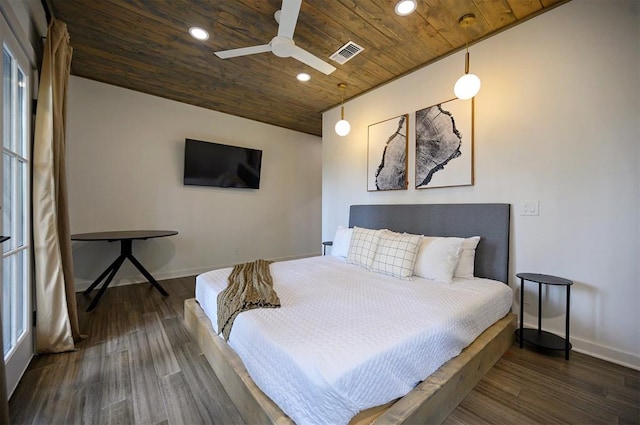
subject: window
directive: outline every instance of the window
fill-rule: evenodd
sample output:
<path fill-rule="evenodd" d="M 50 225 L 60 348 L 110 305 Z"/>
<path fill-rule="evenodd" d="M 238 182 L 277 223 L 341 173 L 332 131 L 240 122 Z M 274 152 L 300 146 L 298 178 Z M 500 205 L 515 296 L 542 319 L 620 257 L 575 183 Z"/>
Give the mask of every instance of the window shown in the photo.
<path fill-rule="evenodd" d="M 3 289 L 2 300 L 3 344 L 5 361 L 22 339 L 26 337 L 30 321 L 28 316 L 30 309 L 29 261 L 30 256 L 29 217 L 29 186 L 30 176 L 29 153 L 29 106 L 28 79 L 8 45 L 3 45 L 2 60 L 3 75 L 2 79 L 3 151 L 2 176 L 3 198 L 2 208 L 3 214 L 2 231 L 4 235 L 8 235 L 12 238 L 3 244 Z"/>

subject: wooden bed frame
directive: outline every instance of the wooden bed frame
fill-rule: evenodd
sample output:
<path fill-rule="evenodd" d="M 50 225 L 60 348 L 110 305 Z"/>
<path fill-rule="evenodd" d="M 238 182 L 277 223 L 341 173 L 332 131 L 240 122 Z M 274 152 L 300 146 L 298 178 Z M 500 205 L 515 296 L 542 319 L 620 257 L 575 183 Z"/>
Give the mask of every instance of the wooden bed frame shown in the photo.
<path fill-rule="evenodd" d="M 514 342 L 516 325 L 516 315 L 510 313 L 485 331 L 456 357 L 446 363 L 404 397 L 390 404 L 365 410 L 354 417 L 349 424 L 412 424 L 418 423 L 439 424 L 445 419 Z M 185 301 L 185 324 L 192 336 L 198 343 L 209 363 L 242 417 L 249 424 L 290 424 L 294 423 L 281 409 L 258 388 L 249 375 L 241 360 L 222 338 L 216 334 L 210 321 L 194 298 Z"/>
<path fill-rule="evenodd" d="M 508 268 L 510 209 L 509 204 L 450 204 L 428 205 L 360 205 L 351 207 L 349 225 L 372 228 L 386 228 L 392 230 L 424 235 L 469 237 L 478 235 L 482 237 L 476 252 L 476 276 L 507 282 Z M 456 357 L 447 362 L 405 396 L 388 404 L 368 409 L 353 417 L 350 423 L 354 425 L 373 424 L 377 425 L 392 424 L 426 423 L 434 424 L 443 422 L 485 374 L 515 341 L 516 315 L 510 313 L 486 330 Z M 260 390 L 250 377 L 241 360 L 222 338 L 216 334 L 210 321 L 195 299 L 187 299 L 185 303 L 185 324 L 192 336 L 199 344 L 206 358 L 244 420 L 251 424 L 290 424 L 294 423 L 279 407 Z"/>

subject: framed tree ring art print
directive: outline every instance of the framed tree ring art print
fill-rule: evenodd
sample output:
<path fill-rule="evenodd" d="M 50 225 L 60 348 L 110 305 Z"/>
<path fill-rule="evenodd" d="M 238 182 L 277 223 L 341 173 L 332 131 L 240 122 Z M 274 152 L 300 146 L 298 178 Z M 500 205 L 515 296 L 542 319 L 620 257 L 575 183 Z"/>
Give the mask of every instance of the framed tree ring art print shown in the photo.
<path fill-rule="evenodd" d="M 408 113 L 368 126 L 367 191 L 402 190 L 406 190 L 408 186 L 408 161 L 407 157 L 408 143 Z"/>
<path fill-rule="evenodd" d="M 471 185 L 473 184 L 473 112 L 474 104 L 473 100 L 461 100 L 456 98 L 416 111 L 416 124 L 415 187 L 419 189 Z"/>

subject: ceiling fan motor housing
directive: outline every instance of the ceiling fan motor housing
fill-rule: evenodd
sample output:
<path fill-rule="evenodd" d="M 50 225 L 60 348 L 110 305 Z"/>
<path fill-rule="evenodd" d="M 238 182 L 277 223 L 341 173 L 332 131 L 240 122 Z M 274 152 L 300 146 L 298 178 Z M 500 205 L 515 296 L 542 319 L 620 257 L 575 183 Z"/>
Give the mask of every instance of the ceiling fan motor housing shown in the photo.
<path fill-rule="evenodd" d="M 271 40 L 270 44 L 272 49 L 272 53 L 277 56 L 284 58 L 292 56 L 292 51 L 291 47 L 295 46 L 295 42 L 291 39 L 285 37 L 277 36 Z"/>

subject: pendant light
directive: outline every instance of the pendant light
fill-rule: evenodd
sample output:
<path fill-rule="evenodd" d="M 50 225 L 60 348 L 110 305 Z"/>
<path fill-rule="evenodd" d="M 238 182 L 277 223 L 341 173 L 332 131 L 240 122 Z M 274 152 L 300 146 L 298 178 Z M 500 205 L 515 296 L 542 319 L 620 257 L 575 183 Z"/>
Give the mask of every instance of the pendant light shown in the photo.
<path fill-rule="evenodd" d="M 342 93 L 341 110 L 341 120 L 336 123 L 335 128 L 336 133 L 340 136 L 345 136 L 349 134 L 350 130 L 350 125 L 348 121 L 344 119 L 344 93 L 347 87 L 346 83 L 339 83 L 338 86 Z"/>
<path fill-rule="evenodd" d="M 465 74 L 458 79 L 454 87 L 454 92 L 457 98 L 464 100 L 470 99 L 476 95 L 479 91 L 481 86 L 481 82 L 478 76 L 469 73 L 469 67 L 468 36 L 468 27 L 475 22 L 476 18 L 474 14 L 464 14 L 459 20 L 459 24 L 467 30 L 467 36 L 465 60 Z"/>

